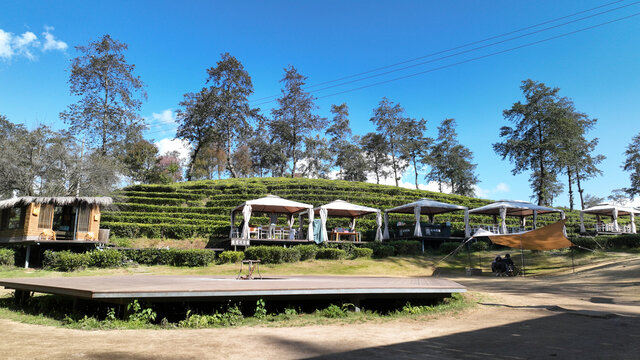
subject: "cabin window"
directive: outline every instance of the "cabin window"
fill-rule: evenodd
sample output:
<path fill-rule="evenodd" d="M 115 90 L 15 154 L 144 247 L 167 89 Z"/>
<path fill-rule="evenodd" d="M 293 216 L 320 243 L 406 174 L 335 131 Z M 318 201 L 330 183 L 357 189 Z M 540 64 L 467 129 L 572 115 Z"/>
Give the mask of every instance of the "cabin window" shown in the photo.
<path fill-rule="evenodd" d="M 84 206 L 79 208 L 78 215 L 78 222 L 77 231 L 80 232 L 88 232 L 89 230 L 90 216 L 90 212 L 91 212 L 89 207 Z"/>
<path fill-rule="evenodd" d="M 0 230 L 5 230 L 7 229 L 8 219 L 8 209 L 2 209 L 4 210 L 0 210 Z"/>
<path fill-rule="evenodd" d="M 54 209 L 53 205 L 41 205 L 41 207 L 38 220 L 38 228 L 41 229 L 51 229 L 52 227 L 52 220 Z"/>
<path fill-rule="evenodd" d="M 54 210 L 53 223 L 52 230 L 57 231 L 72 232 L 75 224 L 75 210 L 73 206 L 56 206 Z"/>
<path fill-rule="evenodd" d="M 14 229 L 19 229 L 23 228 L 25 217 L 25 207 L 20 207 L 18 208 L 12 208 L 8 209 L 8 215 L 7 228 L 11 230 Z"/>

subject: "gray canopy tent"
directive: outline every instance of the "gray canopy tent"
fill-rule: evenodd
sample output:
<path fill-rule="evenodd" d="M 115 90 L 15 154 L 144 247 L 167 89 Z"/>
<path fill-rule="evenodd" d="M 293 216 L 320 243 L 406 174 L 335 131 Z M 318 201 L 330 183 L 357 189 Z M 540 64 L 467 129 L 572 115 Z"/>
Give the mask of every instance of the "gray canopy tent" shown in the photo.
<path fill-rule="evenodd" d="M 294 219 L 293 214 L 306 209 L 313 209 L 312 205 L 302 203 L 281 198 L 274 195 L 269 195 L 262 198 L 247 201 L 237 207 L 231 211 L 231 221 L 230 238 L 233 238 L 237 230 L 234 225 L 236 213 L 241 213 L 243 217 L 243 225 L 241 239 L 249 239 L 249 222 L 252 213 L 269 213 L 271 218 L 271 223 L 274 225 L 278 214 L 287 214 L 289 227 L 293 227 L 293 223 Z M 313 213 L 309 217 L 309 240 L 313 240 Z"/>
<path fill-rule="evenodd" d="M 384 239 L 390 239 L 388 225 L 389 221 L 388 217 L 388 213 L 402 213 L 409 214 L 413 213 L 415 216 L 415 221 L 414 236 L 419 237 L 423 236 L 420 224 L 420 215 L 428 215 L 430 223 L 434 223 L 434 215 L 456 211 L 464 211 L 465 227 L 465 237 L 470 237 L 470 231 L 468 217 L 469 211 L 467 207 L 463 206 L 444 203 L 429 199 L 424 198 L 417 201 L 386 210 L 384 216 Z"/>
<path fill-rule="evenodd" d="M 378 209 L 351 203 L 341 200 L 336 200 L 332 202 L 310 210 L 304 210 L 298 213 L 300 225 L 302 222 L 302 216 L 306 214 L 310 215 L 310 219 L 313 219 L 312 213 L 319 216 L 321 221 L 321 241 L 328 241 L 328 236 L 326 228 L 327 217 L 331 216 L 336 217 L 346 217 L 351 219 L 350 229 L 354 232 L 356 219 L 361 216 L 376 213 L 377 230 L 375 240 L 380 242 L 382 239 L 382 233 L 381 229 L 382 221 L 381 211 Z"/>
<path fill-rule="evenodd" d="M 497 221 L 497 216 L 500 216 L 501 220 L 498 233 L 501 234 L 507 234 L 508 232 L 506 224 L 506 216 L 515 216 L 520 218 L 522 228 L 526 225 L 526 217 L 533 216 L 533 229 L 536 229 L 537 225 L 537 215 L 556 212 L 561 214 L 561 219 L 566 218 L 563 210 L 532 204 L 533 203 L 522 201 L 514 201 L 502 200 L 469 211 L 470 214 L 476 214 L 493 215 L 495 224 Z"/>
<path fill-rule="evenodd" d="M 636 233 L 635 214 L 640 214 L 640 210 L 619 206 L 612 204 L 605 203 L 582 210 L 580 214 L 580 232 L 585 233 L 586 231 L 584 223 L 584 214 L 592 214 L 596 216 L 597 223 L 596 224 L 596 232 L 611 232 Z M 630 216 L 630 225 L 627 227 L 620 228 L 618 221 L 618 216 L 626 216 L 624 215 Z M 609 216 L 613 219 L 611 224 L 606 224 L 602 223 L 600 217 L 603 216 Z"/>

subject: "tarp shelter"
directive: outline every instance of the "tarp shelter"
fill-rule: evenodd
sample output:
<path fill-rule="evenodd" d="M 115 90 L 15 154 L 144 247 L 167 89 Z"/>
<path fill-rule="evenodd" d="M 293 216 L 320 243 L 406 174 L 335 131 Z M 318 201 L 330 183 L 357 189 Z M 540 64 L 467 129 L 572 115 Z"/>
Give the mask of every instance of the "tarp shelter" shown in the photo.
<path fill-rule="evenodd" d="M 464 211 L 465 227 L 465 238 L 470 236 L 469 220 L 468 216 L 469 212 L 468 208 L 463 206 L 444 203 L 429 199 L 424 198 L 417 201 L 386 210 L 384 216 L 384 239 L 389 239 L 388 218 L 388 213 L 413 213 L 415 217 L 415 221 L 414 236 L 419 237 L 423 236 L 420 224 L 420 215 L 429 215 L 429 222 L 434 223 L 434 215 L 456 211 Z"/>
<path fill-rule="evenodd" d="M 541 228 L 517 234 L 495 234 L 488 231 L 480 230 L 475 233 L 473 237 L 486 236 L 494 243 L 512 248 L 532 250 L 551 250 L 571 247 L 573 245 L 567 238 L 564 233 L 564 229 L 566 218 L 557 222 Z"/>
<path fill-rule="evenodd" d="M 503 200 L 470 210 L 469 213 L 474 214 L 494 215 L 494 223 L 499 215 L 500 217 L 500 234 L 507 234 L 506 216 L 516 216 L 520 218 L 521 226 L 524 227 L 526 223 L 526 217 L 533 216 L 533 229 L 536 229 L 537 225 L 537 215 L 547 213 L 551 213 L 556 212 L 561 214 L 561 219 L 566 218 L 563 210 L 532 204 L 533 203 L 522 201 L 509 201 Z"/>
<path fill-rule="evenodd" d="M 241 236 L 244 240 L 249 238 L 249 221 L 252 213 L 267 213 L 272 215 L 270 220 L 274 225 L 278 214 L 284 214 L 288 216 L 288 225 L 292 228 L 294 219 L 293 214 L 306 209 L 313 209 L 312 205 L 302 203 L 281 198 L 274 195 L 269 195 L 262 198 L 247 201 L 237 207 L 231 211 L 231 226 L 230 237 L 232 238 L 236 230 L 234 226 L 235 222 L 235 214 L 241 211 L 243 218 L 243 230 Z M 308 239 L 313 241 L 313 216 L 310 216 L 309 222 Z"/>
<path fill-rule="evenodd" d="M 584 213 L 596 215 L 598 225 L 601 221 L 599 216 L 609 216 L 612 218 L 613 226 L 610 232 L 622 232 L 618 223 L 618 216 L 630 216 L 630 228 L 628 232 L 632 233 L 636 233 L 635 214 L 640 214 L 640 210 L 619 206 L 612 204 L 599 204 L 599 205 L 582 210 L 580 214 L 580 232 L 585 234 L 586 230 L 584 224 Z"/>
<path fill-rule="evenodd" d="M 358 217 L 373 213 L 377 214 L 377 222 L 376 241 L 381 241 L 382 237 L 382 233 L 381 229 L 382 221 L 381 210 L 374 208 L 355 204 L 340 200 L 336 200 L 332 202 L 313 209 L 313 213 L 319 217 L 321 222 L 320 237 L 321 241 L 328 241 L 328 236 L 326 228 L 327 217 L 342 217 L 351 218 L 351 222 L 350 227 L 351 231 L 355 231 L 355 224 Z M 309 210 L 303 210 L 298 214 L 300 219 L 304 215 L 309 213 Z"/>

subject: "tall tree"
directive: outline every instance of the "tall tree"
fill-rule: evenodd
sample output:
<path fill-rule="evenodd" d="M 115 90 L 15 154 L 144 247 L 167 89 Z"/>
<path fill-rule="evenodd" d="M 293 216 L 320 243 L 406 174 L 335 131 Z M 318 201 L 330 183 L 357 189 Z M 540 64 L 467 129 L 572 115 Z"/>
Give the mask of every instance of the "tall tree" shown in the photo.
<path fill-rule="evenodd" d="M 370 170 L 374 173 L 376 179 L 376 183 L 380 185 L 380 178 L 386 178 L 390 175 L 390 171 L 387 169 L 391 166 L 391 162 L 388 156 L 389 152 L 389 146 L 383 135 L 371 132 L 363 136 L 360 141 L 362 148 L 366 155 Z"/>
<path fill-rule="evenodd" d="M 125 152 L 121 157 L 121 161 L 125 166 L 125 173 L 134 180 L 145 183 L 151 182 L 150 179 L 157 163 L 158 149 L 156 145 L 146 140 L 142 139 L 136 142 L 128 143 L 125 146 Z"/>
<path fill-rule="evenodd" d="M 312 112 L 317 108 L 314 102 L 314 97 L 309 93 L 303 90 L 303 87 L 307 78 L 297 72 L 296 67 L 290 65 L 285 71 L 285 75 L 281 81 L 284 85 L 281 97 L 277 99 L 279 107 L 271 111 L 274 117 L 270 125 L 270 131 L 283 147 L 287 162 L 291 163 L 290 172 L 290 176 L 294 177 L 298 168 L 298 164 L 303 155 L 305 141 L 311 136 L 312 132 L 322 130 L 325 125 L 325 120 Z M 287 164 L 282 164 L 283 169 Z"/>
<path fill-rule="evenodd" d="M 108 35 L 104 35 L 100 40 L 76 48 L 82 55 L 73 59 L 71 73 L 69 81 L 71 94 L 80 97 L 78 102 L 69 106 L 60 116 L 70 127 L 74 134 L 81 133 L 87 136 L 92 144 L 97 144 L 103 156 L 113 153 L 112 149 L 118 149 L 126 133 L 136 129 L 140 130 L 143 120 L 138 114 L 143 99 L 147 99 L 140 76 L 134 75 L 135 65 L 127 63 L 124 54 L 128 46 L 112 38 Z"/>
<path fill-rule="evenodd" d="M 470 196 L 474 196 L 474 187 L 478 181 L 475 169 L 477 165 L 472 163 L 473 159 L 472 152 L 467 148 L 459 143 L 455 128 L 456 124 L 454 119 L 444 119 L 438 127 L 438 136 L 433 145 L 429 154 L 425 159 L 424 162 L 431 166 L 431 171 L 424 177 L 428 180 L 437 182 L 439 187 L 439 191 L 443 192 L 443 185 L 447 185 L 451 188 L 451 192 L 459 195 Z"/>
<path fill-rule="evenodd" d="M 334 163 L 338 168 L 338 177 L 344 179 L 343 169 L 344 165 L 343 161 L 347 160 L 345 156 L 341 156 L 341 154 L 345 149 L 346 145 L 352 144 L 352 133 L 349 121 L 349 110 L 347 105 L 344 103 L 340 105 L 332 105 L 331 112 L 333 115 L 330 126 L 326 129 L 326 134 L 329 138 L 329 147 L 334 159 Z"/>
<path fill-rule="evenodd" d="M 414 167 L 415 183 L 416 189 L 419 189 L 418 182 L 418 177 L 425 159 L 429 153 L 429 149 L 433 141 L 434 140 L 424 135 L 427 129 L 425 119 L 418 120 L 414 119 L 407 119 L 401 122 L 400 126 L 399 133 L 404 135 L 400 144 L 402 158 L 410 163 Z"/>
<path fill-rule="evenodd" d="M 374 109 L 374 116 L 369 120 L 376 125 L 377 132 L 382 135 L 389 148 L 389 154 L 391 157 L 391 165 L 396 186 L 399 186 L 399 182 L 407 166 L 407 162 L 401 159 L 401 144 L 404 139 L 405 134 L 402 130 L 402 123 L 405 119 L 405 110 L 399 104 L 395 104 L 385 97 L 379 102 L 378 107 Z"/>
<path fill-rule="evenodd" d="M 640 133 L 633 137 L 631 142 L 628 146 L 625 152 L 626 157 L 625 162 L 623 165 L 623 170 L 630 173 L 630 186 L 625 189 L 626 194 L 633 199 L 636 195 L 640 195 Z"/>
<path fill-rule="evenodd" d="M 559 88 L 549 88 L 545 84 L 528 79 L 523 82 L 521 88 L 526 99 L 524 103 L 518 101 L 509 109 L 502 111 L 505 119 L 514 123 L 514 127 L 504 126 L 500 129 L 500 136 L 506 140 L 502 142 L 493 144 L 494 151 L 504 159 L 507 158 L 514 163 L 513 174 L 531 171 L 530 184 L 535 193 L 534 197 L 539 205 L 551 205 L 554 197 L 561 192 L 562 188 L 557 178 L 557 173 L 562 170 L 558 168 L 559 134 L 556 130 L 561 127 L 561 123 L 569 114 L 568 99 L 558 96 Z"/>
<path fill-rule="evenodd" d="M 366 182 L 368 170 L 370 167 L 363 150 L 360 145 L 361 139 L 357 136 L 352 137 L 352 143 L 345 144 L 341 147 L 341 151 L 336 160 L 341 167 L 342 175 L 342 180 L 353 181 Z"/>
<path fill-rule="evenodd" d="M 176 120 L 179 125 L 176 133 L 176 137 L 187 141 L 191 145 L 191 149 L 187 174 L 187 180 L 193 180 L 196 176 L 196 162 L 199 157 L 201 152 L 213 143 L 213 136 L 212 125 L 213 119 L 209 105 L 209 91 L 204 87 L 199 93 L 188 93 L 184 95 L 184 99 L 179 103 L 182 108 L 176 111 Z"/>
<path fill-rule="evenodd" d="M 321 178 L 325 179 L 329 178 L 331 167 L 332 156 L 329 150 L 329 147 L 325 138 L 320 138 L 317 134 L 316 137 L 306 137 L 305 142 L 304 163 L 301 167 L 302 176 L 309 178 Z"/>

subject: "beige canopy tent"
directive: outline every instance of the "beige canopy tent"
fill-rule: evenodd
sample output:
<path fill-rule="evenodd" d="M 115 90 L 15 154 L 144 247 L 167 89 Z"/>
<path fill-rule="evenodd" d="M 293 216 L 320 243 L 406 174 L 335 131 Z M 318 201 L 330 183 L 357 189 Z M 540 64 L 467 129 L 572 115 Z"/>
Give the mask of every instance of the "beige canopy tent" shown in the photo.
<path fill-rule="evenodd" d="M 474 214 L 494 215 L 494 223 L 499 215 L 501 220 L 499 230 L 499 234 L 507 234 L 508 232 L 506 224 L 506 216 L 515 216 L 520 217 L 522 227 L 526 226 L 526 217 L 533 216 L 533 229 L 536 229 L 537 225 L 537 215 L 547 213 L 551 213 L 556 212 L 561 214 L 561 219 L 566 218 L 563 210 L 532 204 L 533 203 L 522 201 L 511 201 L 503 200 L 470 210 L 469 213 Z"/>
<path fill-rule="evenodd" d="M 350 227 L 351 231 L 355 231 L 355 223 L 357 218 L 364 215 L 376 213 L 377 228 L 375 240 L 380 242 L 382 239 L 382 233 L 381 229 L 382 221 L 381 211 L 378 209 L 370 207 L 358 205 L 341 200 L 336 200 L 332 202 L 313 209 L 313 211 L 307 210 L 301 211 L 299 214 L 299 221 L 301 224 L 301 217 L 312 212 L 320 217 L 321 223 L 321 237 L 322 241 L 328 241 L 328 236 L 326 228 L 327 217 L 331 216 L 338 217 L 344 217 L 351 218 L 351 223 Z"/>
<path fill-rule="evenodd" d="M 473 237 L 486 236 L 494 243 L 512 248 L 534 250 L 550 250 L 570 247 L 574 245 L 565 237 L 564 230 L 566 219 L 564 219 L 549 225 L 542 228 L 529 231 L 518 234 L 495 234 L 487 231 L 479 230 Z"/>
<path fill-rule="evenodd" d="M 605 203 L 582 210 L 580 214 L 580 232 L 585 233 L 586 231 L 584 223 L 584 213 L 596 215 L 597 222 L 596 227 L 596 232 L 617 232 L 636 233 L 635 214 L 640 214 L 640 210 Z M 618 216 L 630 216 L 630 225 L 626 228 L 621 228 L 618 223 Z M 602 224 L 600 217 L 602 216 L 610 216 L 612 219 L 612 224 Z"/>
<path fill-rule="evenodd" d="M 384 216 L 384 239 L 390 239 L 388 225 L 389 221 L 388 217 L 388 213 L 406 213 L 415 215 L 415 221 L 414 236 L 419 237 L 423 236 L 420 224 L 420 215 L 428 215 L 430 223 L 434 223 L 434 215 L 439 214 L 456 211 L 464 211 L 465 227 L 465 237 L 469 237 L 470 233 L 469 222 L 468 218 L 469 212 L 468 208 L 463 206 L 444 203 L 429 199 L 424 198 L 417 201 L 386 210 Z"/>
<path fill-rule="evenodd" d="M 289 227 L 293 227 L 293 223 L 294 219 L 293 214 L 306 209 L 313 209 L 312 205 L 302 203 L 281 198 L 274 195 L 269 195 L 262 198 L 247 201 L 237 207 L 231 211 L 231 221 L 230 238 L 234 238 L 234 233 L 238 231 L 234 226 L 236 213 L 242 213 L 243 219 L 243 228 L 241 238 L 245 239 L 249 239 L 249 222 L 252 213 L 267 213 L 271 214 L 271 223 L 274 225 L 278 214 L 287 214 Z M 309 217 L 309 228 L 310 240 L 313 240 L 313 214 L 311 213 Z"/>

